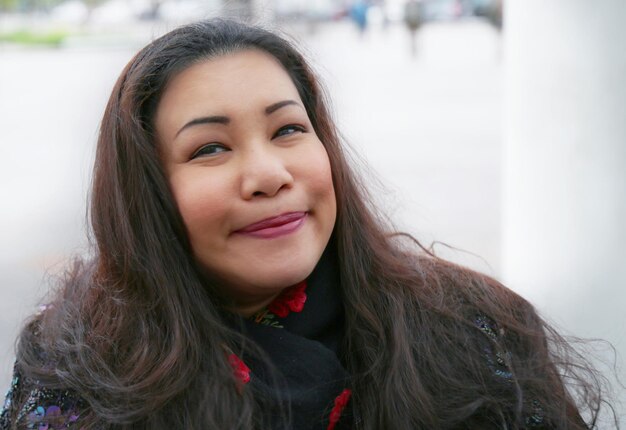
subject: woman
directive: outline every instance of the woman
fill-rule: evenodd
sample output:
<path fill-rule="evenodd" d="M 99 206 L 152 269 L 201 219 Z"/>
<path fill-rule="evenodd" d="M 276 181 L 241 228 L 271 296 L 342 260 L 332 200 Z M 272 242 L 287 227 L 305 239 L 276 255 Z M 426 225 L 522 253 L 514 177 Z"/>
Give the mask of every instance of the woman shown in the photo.
<path fill-rule="evenodd" d="M 91 215 L 95 246 L 93 258 L 75 263 L 52 303 L 30 321 L 20 336 L 14 378 L 0 422 L 0 428 L 299 429 L 592 429 L 603 399 L 600 388 L 573 372 L 587 367 L 570 361 L 568 345 L 539 318 L 530 304 L 492 279 L 416 250 L 406 236 L 389 233 L 348 164 L 316 78 L 300 54 L 287 42 L 271 32 L 227 21 L 208 21 L 182 27 L 149 44 L 129 62 L 114 88 L 101 125 L 94 172 Z M 577 391 L 573 394 L 564 386 L 566 378 Z"/>

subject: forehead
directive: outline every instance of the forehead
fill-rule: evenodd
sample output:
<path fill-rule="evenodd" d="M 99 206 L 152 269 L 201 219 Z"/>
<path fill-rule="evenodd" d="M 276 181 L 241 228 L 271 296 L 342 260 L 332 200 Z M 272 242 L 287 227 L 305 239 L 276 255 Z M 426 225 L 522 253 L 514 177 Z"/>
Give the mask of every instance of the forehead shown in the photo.
<path fill-rule="evenodd" d="M 250 48 L 221 55 L 200 61 L 188 67 L 174 76 L 167 85 L 166 92 L 174 91 L 190 85 L 197 85 L 201 84 L 208 87 L 219 87 L 244 84 L 247 82 L 264 81 L 266 86 L 275 83 L 291 83 L 291 79 L 280 62 L 270 54 L 254 48 Z"/>
<path fill-rule="evenodd" d="M 173 77 L 166 87 L 158 106 L 155 120 L 157 127 L 182 121 L 192 114 L 235 114 L 240 110 L 254 107 L 257 103 L 261 104 L 265 103 L 270 104 L 280 99 L 291 99 L 301 101 L 298 92 L 290 77 L 278 60 L 269 54 L 259 50 L 247 49 L 205 60 L 188 67 Z"/>

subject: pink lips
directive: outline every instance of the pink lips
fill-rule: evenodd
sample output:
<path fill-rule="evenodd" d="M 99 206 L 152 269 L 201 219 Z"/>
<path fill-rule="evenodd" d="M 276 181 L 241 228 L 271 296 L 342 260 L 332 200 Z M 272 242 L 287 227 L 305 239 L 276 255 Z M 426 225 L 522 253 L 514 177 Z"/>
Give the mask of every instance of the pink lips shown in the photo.
<path fill-rule="evenodd" d="M 303 225 L 307 215 L 307 212 L 289 212 L 251 224 L 239 230 L 235 231 L 235 233 L 244 234 L 261 238 L 273 238 L 288 234 L 293 232 Z"/>

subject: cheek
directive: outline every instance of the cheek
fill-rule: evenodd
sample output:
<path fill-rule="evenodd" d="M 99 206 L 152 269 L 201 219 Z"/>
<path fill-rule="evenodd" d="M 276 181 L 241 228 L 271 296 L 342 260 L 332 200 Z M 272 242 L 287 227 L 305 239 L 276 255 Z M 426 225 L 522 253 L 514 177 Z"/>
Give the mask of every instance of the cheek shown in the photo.
<path fill-rule="evenodd" d="M 174 174 L 170 176 L 170 182 L 176 203 L 190 236 L 190 242 L 195 243 L 201 241 L 212 232 L 220 228 L 227 218 L 228 202 L 226 198 L 228 186 L 227 181 L 219 177 L 208 178 L 186 173 L 188 174 Z"/>
<path fill-rule="evenodd" d="M 309 186 L 309 190 L 317 200 L 321 203 L 327 212 L 327 216 L 335 218 L 336 206 L 335 196 L 330 163 L 325 149 L 321 143 L 319 149 L 309 158 L 310 162 L 308 166 Z"/>

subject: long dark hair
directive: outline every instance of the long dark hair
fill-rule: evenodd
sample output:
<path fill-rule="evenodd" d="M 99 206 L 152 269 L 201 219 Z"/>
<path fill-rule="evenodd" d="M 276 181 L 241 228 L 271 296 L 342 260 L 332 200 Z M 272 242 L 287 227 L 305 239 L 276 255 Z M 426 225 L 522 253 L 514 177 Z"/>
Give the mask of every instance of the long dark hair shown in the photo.
<path fill-rule="evenodd" d="M 331 245 L 337 248 L 346 323 L 343 361 L 351 375 L 356 429 L 426 429 L 501 428 L 504 421 L 516 428 L 527 427 L 529 417 L 540 416 L 543 423 L 554 429 L 581 429 L 593 426 L 603 400 L 600 379 L 575 356 L 568 344 L 538 317 L 531 305 L 493 279 L 441 260 L 391 232 L 383 217 L 369 203 L 367 192 L 348 162 L 317 79 L 300 52 L 275 33 L 226 20 L 211 20 L 181 27 L 150 43 L 131 60 L 117 81 L 104 114 L 97 146 L 90 215 L 95 245 L 93 258 L 80 260 L 71 269 L 48 310 L 33 320 L 21 335 L 18 360 L 23 369 L 47 385 L 76 391 L 89 405 L 90 415 L 80 417 L 86 427 L 172 429 L 210 428 L 247 429 L 264 427 L 259 400 L 252 391 L 238 389 L 224 350 L 241 351 L 243 337 L 228 324 L 218 295 L 194 262 L 186 231 L 164 174 L 154 133 L 154 113 L 167 84 L 174 75 L 197 62 L 245 49 L 259 49 L 275 57 L 287 71 L 299 93 L 314 128 L 330 157 L 338 211 Z"/>

